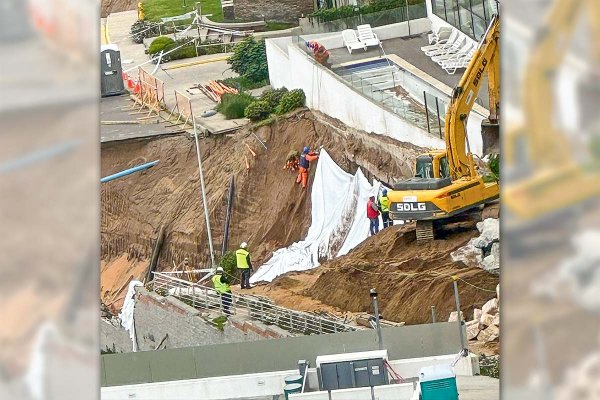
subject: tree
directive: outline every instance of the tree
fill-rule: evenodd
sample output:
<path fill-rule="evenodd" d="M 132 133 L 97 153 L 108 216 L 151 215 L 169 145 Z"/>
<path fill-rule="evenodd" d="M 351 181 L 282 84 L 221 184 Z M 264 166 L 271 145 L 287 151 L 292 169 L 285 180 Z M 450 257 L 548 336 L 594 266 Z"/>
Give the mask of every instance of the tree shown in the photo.
<path fill-rule="evenodd" d="M 264 40 L 255 41 L 254 37 L 250 36 L 237 44 L 233 49 L 233 54 L 229 57 L 227 61 L 233 71 L 237 73 L 241 76 L 254 82 L 259 82 L 268 79 L 268 69 L 265 44 Z"/>

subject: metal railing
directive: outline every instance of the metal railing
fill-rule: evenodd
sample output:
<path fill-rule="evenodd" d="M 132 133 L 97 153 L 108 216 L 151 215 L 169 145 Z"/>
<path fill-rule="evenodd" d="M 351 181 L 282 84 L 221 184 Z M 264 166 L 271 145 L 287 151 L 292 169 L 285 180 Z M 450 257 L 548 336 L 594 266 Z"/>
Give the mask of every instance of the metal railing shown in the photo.
<path fill-rule="evenodd" d="M 259 321 L 268 325 L 275 325 L 287 331 L 306 335 L 315 334 L 322 334 L 353 331 L 358 330 L 356 326 L 349 325 L 340 319 L 287 309 L 250 295 L 242 295 L 232 294 L 232 301 L 230 309 L 234 315 L 243 316 Z M 214 311 L 225 315 L 220 295 L 213 289 L 198 283 L 189 282 L 161 272 L 154 272 L 153 290 L 162 295 L 170 295 L 179 299 L 196 308 Z"/>

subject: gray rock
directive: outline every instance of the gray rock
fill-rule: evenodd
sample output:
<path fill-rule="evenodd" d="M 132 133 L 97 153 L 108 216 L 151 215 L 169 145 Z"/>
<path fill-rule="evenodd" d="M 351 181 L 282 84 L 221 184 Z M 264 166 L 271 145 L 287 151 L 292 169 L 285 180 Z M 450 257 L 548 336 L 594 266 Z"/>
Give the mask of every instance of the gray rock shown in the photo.
<path fill-rule="evenodd" d="M 486 302 L 482 308 L 482 313 L 485 314 L 496 315 L 498 312 L 498 299 L 494 298 Z"/>
<path fill-rule="evenodd" d="M 455 310 L 453 313 L 452 311 L 449 317 L 448 322 L 456 322 L 458 319 L 458 314 Z M 463 321 L 464 319 L 464 314 L 461 310 L 461 317 Z"/>
<path fill-rule="evenodd" d="M 453 262 L 461 262 L 470 267 L 481 268 L 481 263 L 483 259 L 481 250 L 473 245 L 473 241 L 476 239 L 471 239 L 466 245 L 456 250 L 450 254 L 451 258 Z"/>
<path fill-rule="evenodd" d="M 494 341 L 498 339 L 500 334 L 499 327 L 495 326 L 496 325 L 492 325 L 481 331 L 480 332 L 477 337 L 478 340 L 484 342 L 490 342 Z"/>
<path fill-rule="evenodd" d="M 467 340 L 475 340 L 477 337 L 480 331 L 479 326 L 479 321 L 477 320 L 472 320 L 474 321 L 470 321 L 465 324 L 467 337 Z"/>

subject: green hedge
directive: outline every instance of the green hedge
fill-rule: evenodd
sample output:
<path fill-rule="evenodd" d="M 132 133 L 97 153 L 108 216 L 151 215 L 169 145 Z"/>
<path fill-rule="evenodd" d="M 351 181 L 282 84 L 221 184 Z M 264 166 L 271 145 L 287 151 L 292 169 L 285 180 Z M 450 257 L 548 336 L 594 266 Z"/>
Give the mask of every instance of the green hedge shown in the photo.
<path fill-rule="evenodd" d="M 309 15 L 309 18 L 314 18 L 321 22 L 328 22 L 343 18 L 347 18 L 362 15 L 388 10 L 406 6 L 406 0 L 377 0 L 361 7 L 351 6 L 350 5 L 337 8 L 323 8 Z M 423 4 L 426 0 L 408 0 L 408 5 Z"/>
<path fill-rule="evenodd" d="M 226 119 L 235 119 L 244 117 L 246 108 L 256 99 L 247 93 L 231 94 L 226 93 L 222 96 L 221 101 L 217 106 L 217 111 L 225 115 Z"/>
<path fill-rule="evenodd" d="M 152 42 L 148 49 L 148 54 L 154 55 L 159 53 L 164 50 L 167 46 L 174 44 L 175 42 L 172 38 L 164 36 L 160 36 L 152 41 Z"/>
<path fill-rule="evenodd" d="M 268 117 L 271 113 L 273 109 L 267 101 L 259 100 L 251 103 L 245 110 L 245 117 L 249 119 L 254 122 L 262 120 Z"/>
<path fill-rule="evenodd" d="M 306 98 L 304 93 L 302 89 L 295 89 L 288 92 L 283 95 L 275 111 L 279 115 L 287 113 L 297 108 L 304 106 Z"/>
<path fill-rule="evenodd" d="M 282 97 L 289 91 L 284 87 L 279 89 L 271 89 L 264 91 L 260 98 L 260 100 L 267 102 L 271 108 L 273 112 L 280 102 Z"/>

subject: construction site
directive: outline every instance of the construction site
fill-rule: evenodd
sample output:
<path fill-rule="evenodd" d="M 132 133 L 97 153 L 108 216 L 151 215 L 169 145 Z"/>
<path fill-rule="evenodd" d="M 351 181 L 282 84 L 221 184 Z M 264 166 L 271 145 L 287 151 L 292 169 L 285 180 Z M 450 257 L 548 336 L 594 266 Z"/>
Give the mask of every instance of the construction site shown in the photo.
<path fill-rule="evenodd" d="M 349 18 L 344 29 L 302 15 L 297 25 L 271 30 L 279 21 L 239 21 L 227 2 L 221 2 L 223 21 L 212 21 L 199 1 L 183 16 L 167 15 L 144 28 L 159 33 L 136 41 L 132 26 L 154 12 L 152 2 L 103 1 L 102 30 L 103 96 L 101 103 L 101 255 L 100 266 L 102 381 L 102 398 L 305 399 L 425 399 L 433 380 L 448 380 L 461 399 L 499 399 L 500 299 L 500 211 L 497 168 L 499 114 L 499 22 L 496 1 L 479 1 L 485 18 L 469 32 L 460 31 L 434 14 L 436 1 L 411 2 L 401 17 L 386 9 L 387 19 L 368 26 L 373 44 L 355 33 Z M 252 88 L 243 88 L 245 75 L 236 71 L 235 53 L 253 42 L 262 43 L 268 79 Z M 342 377 L 342 363 L 368 366 L 367 384 L 357 371 L 349 382 Z M 184 62 L 164 57 L 191 42 L 197 53 Z M 247 96 L 246 112 L 231 118 L 226 103 Z M 160 33 L 176 40 L 156 54 L 147 53 Z M 237 391 L 217 389 L 222 379 L 239 382 Z M 223 54 L 200 53 L 203 45 L 222 46 Z M 337 381 L 330 385 L 328 368 L 337 365 Z M 244 269 L 250 266 L 248 289 L 244 287 Z M 295 96 L 303 99 L 293 107 L 284 106 Z M 202 361 L 215 357 L 220 359 L 211 368 Z M 262 111 L 276 97 L 277 107 Z M 259 355 L 259 363 L 241 360 Z"/>

